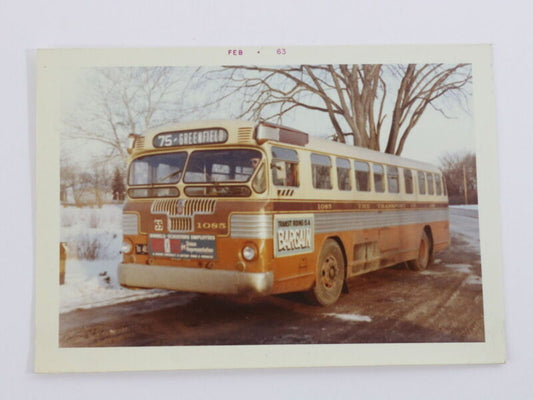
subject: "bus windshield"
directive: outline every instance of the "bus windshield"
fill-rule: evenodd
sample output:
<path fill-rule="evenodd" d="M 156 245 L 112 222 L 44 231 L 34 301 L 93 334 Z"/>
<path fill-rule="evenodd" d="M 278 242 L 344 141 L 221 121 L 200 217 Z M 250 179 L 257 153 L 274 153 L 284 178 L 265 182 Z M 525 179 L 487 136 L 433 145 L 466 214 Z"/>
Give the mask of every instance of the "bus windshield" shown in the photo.
<path fill-rule="evenodd" d="M 181 178 L 187 155 L 186 151 L 174 153 L 153 155 L 137 158 L 132 162 L 129 173 L 129 185 L 141 185 L 162 184 L 177 183 Z"/>
<path fill-rule="evenodd" d="M 184 183 L 218 183 L 247 182 L 253 174 L 260 162 L 262 157 L 261 152 L 249 149 L 232 149 L 230 150 L 214 150 L 196 151 L 191 154 L 184 177 Z"/>

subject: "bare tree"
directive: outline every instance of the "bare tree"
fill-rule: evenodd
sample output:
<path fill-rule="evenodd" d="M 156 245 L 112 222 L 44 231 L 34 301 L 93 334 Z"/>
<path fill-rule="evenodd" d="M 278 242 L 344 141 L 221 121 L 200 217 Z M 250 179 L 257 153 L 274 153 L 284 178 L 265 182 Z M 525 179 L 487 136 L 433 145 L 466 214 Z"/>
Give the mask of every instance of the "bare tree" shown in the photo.
<path fill-rule="evenodd" d="M 94 205 L 95 201 L 89 199 L 94 199 L 94 186 L 91 182 L 92 179 L 89 173 L 84 171 L 75 164 L 67 161 L 62 161 L 60 167 L 60 198 L 62 202 L 67 204 L 72 202 L 77 208 L 90 203 Z"/>
<path fill-rule="evenodd" d="M 440 165 L 446 182 L 450 204 L 477 204 L 477 180 L 476 157 L 475 153 L 471 152 L 462 153 L 447 153 L 440 158 Z"/>
<path fill-rule="evenodd" d="M 376 65 L 355 65 L 308 65 L 277 67 L 249 66 L 226 66 L 221 70 L 207 73 L 205 78 L 212 81 L 214 72 L 216 79 L 225 78 L 224 93 L 212 103 L 220 102 L 236 94 L 243 96 L 243 109 L 238 117 L 281 121 L 283 116 L 298 108 L 326 113 L 335 131 L 334 140 L 346 143 L 349 136 L 356 145 L 380 151 L 380 139 L 388 109 L 391 115 L 385 152 L 400 155 L 403 149 L 407 138 L 429 104 L 444 115 L 449 117 L 437 101 L 448 96 L 465 103 L 472 78 L 470 64 L 446 65 L 442 64 Z M 398 87 L 393 101 L 387 100 L 388 88 Z"/>
<path fill-rule="evenodd" d="M 90 163 L 90 167 L 84 168 L 77 164 L 73 161 L 70 154 L 62 154 L 60 164 L 60 201 L 66 204 L 71 203 L 79 207 L 86 205 L 95 205 L 100 207 L 109 199 L 112 188 L 111 169 L 112 165 L 95 157 L 91 158 Z"/>
<path fill-rule="evenodd" d="M 179 92 L 183 85 L 183 77 L 178 69 L 167 67 L 121 67 L 117 68 L 101 68 L 91 71 L 87 89 L 79 104 L 66 119 L 65 139 L 81 139 L 95 141 L 106 144 L 107 151 L 106 158 L 126 158 L 126 142 L 128 134 L 133 132 L 139 133 L 148 128 L 175 121 L 180 115 L 181 96 Z"/>
<path fill-rule="evenodd" d="M 70 160 L 62 156 L 60 164 L 60 201 L 66 203 L 73 201 L 75 205 L 81 205 L 81 198 L 83 194 L 84 187 L 81 185 L 79 172 L 75 165 L 70 162 Z"/>

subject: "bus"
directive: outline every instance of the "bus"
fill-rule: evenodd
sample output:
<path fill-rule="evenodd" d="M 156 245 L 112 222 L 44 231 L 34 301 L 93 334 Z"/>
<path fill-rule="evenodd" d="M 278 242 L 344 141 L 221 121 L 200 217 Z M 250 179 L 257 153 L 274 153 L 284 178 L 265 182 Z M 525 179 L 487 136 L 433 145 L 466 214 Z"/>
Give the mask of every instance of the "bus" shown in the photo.
<path fill-rule="evenodd" d="M 316 138 L 298 130 L 270 123 L 234 120 L 180 123 L 130 135 L 128 149 L 127 199 L 123 211 L 123 259 L 117 270 L 121 286 L 133 288 L 150 288 L 218 294 L 257 296 L 303 291 L 314 304 L 326 306 L 335 303 L 343 291 L 347 290 L 347 280 L 358 275 L 402 263 L 414 270 L 425 270 L 431 263 L 435 254 L 450 245 L 447 190 L 441 171 L 432 165 L 362 148 Z"/>

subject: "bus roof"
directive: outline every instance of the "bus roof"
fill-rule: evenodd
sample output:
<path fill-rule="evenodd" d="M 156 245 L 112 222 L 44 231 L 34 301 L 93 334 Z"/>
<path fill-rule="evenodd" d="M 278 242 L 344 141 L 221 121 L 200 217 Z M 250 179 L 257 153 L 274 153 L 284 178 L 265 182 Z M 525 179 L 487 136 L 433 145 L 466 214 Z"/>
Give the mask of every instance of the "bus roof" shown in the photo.
<path fill-rule="evenodd" d="M 338 142 L 331 141 L 314 137 L 310 137 L 309 144 L 306 148 L 313 149 L 341 156 L 392 165 L 409 168 L 421 169 L 432 172 L 440 172 L 439 168 L 432 164 L 406 158 L 357 146 L 348 145 Z"/>
<path fill-rule="evenodd" d="M 255 135 L 257 127 L 261 125 L 271 128 L 277 128 L 289 134 L 306 135 L 306 144 L 298 145 L 282 140 L 270 139 L 262 142 L 271 144 L 282 143 L 303 148 L 307 150 L 333 154 L 337 156 L 360 159 L 408 168 L 420 169 L 433 172 L 439 172 L 439 168 L 431 164 L 377 151 L 314 137 L 295 129 L 267 122 L 259 122 L 240 120 L 199 120 L 197 121 L 175 123 L 146 130 L 141 137 L 143 145 L 136 144 L 133 150 L 147 150 L 153 148 L 153 140 L 158 134 L 183 131 L 193 131 L 207 129 L 224 128 L 228 133 L 229 137 L 225 143 L 230 144 L 259 144 Z"/>

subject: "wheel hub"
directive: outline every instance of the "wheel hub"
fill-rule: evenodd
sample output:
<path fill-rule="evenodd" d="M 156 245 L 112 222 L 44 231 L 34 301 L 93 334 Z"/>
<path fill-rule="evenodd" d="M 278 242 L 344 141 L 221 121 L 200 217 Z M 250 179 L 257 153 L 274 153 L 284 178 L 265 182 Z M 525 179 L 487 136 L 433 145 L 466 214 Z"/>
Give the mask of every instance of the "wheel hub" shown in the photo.
<path fill-rule="evenodd" d="M 324 262 L 322 271 L 322 275 L 324 286 L 329 288 L 333 287 L 338 273 L 338 268 L 336 260 L 334 257 L 328 257 Z"/>

